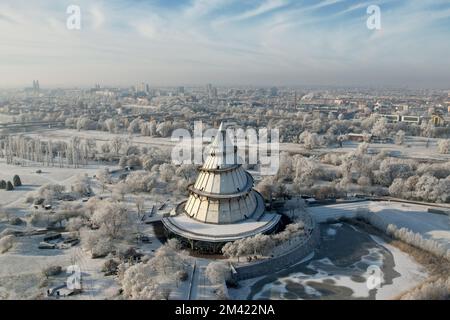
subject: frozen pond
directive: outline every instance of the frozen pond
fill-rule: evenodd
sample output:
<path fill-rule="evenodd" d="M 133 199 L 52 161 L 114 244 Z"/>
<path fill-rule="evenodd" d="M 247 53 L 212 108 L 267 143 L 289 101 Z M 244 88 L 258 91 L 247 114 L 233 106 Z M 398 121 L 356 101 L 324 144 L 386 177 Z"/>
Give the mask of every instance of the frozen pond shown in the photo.
<path fill-rule="evenodd" d="M 272 275 L 262 278 L 251 286 L 248 299 L 387 299 L 392 298 L 416 285 L 426 278 L 423 268 L 402 252 L 378 238 L 371 235 L 350 225 L 338 223 L 340 224 L 321 224 L 322 243 L 317 252 L 308 259 L 296 265 Z"/>

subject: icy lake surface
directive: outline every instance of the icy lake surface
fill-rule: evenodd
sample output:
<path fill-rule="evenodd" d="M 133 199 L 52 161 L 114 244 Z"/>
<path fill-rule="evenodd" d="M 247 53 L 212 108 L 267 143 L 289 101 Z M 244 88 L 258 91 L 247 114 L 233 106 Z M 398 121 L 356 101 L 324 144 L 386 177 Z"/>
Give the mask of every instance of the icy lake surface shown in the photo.
<path fill-rule="evenodd" d="M 392 298 L 416 285 L 426 278 L 426 274 L 421 266 L 416 263 L 404 253 L 380 239 L 371 235 L 348 224 L 322 224 L 321 228 L 322 242 L 317 252 L 308 259 L 289 268 L 261 279 L 252 285 L 248 299 L 388 299 Z"/>

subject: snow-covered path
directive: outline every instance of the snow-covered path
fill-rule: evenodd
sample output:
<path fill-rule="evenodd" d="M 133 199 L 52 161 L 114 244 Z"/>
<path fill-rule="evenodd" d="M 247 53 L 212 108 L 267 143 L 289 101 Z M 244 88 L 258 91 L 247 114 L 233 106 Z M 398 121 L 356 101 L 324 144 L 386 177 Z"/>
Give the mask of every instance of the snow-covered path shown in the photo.
<path fill-rule="evenodd" d="M 193 277 L 192 283 L 191 300 L 210 300 L 212 296 L 212 291 L 213 287 L 208 279 L 205 274 L 206 267 L 210 261 L 205 259 L 196 259 L 196 268 Z"/>

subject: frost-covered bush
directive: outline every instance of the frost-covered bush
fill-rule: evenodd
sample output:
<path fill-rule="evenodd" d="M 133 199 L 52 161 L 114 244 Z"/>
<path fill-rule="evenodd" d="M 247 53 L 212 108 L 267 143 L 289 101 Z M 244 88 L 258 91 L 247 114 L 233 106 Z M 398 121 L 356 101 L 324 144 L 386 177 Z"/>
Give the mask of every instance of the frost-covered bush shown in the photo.
<path fill-rule="evenodd" d="M 442 154 L 446 154 L 450 153 L 450 139 L 442 139 L 438 141 L 438 152 Z"/>
<path fill-rule="evenodd" d="M 222 249 L 223 254 L 228 257 L 239 257 L 255 255 L 261 255 L 263 256 L 269 254 L 276 247 L 284 244 L 305 235 L 305 225 L 303 221 L 298 221 L 298 222 L 287 225 L 283 231 L 273 235 L 268 235 L 260 234 L 250 237 L 237 240 L 233 242 L 226 243 Z"/>
<path fill-rule="evenodd" d="M 130 193 L 131 192 L 151 192 L 152 190 L 155 186 L 157 182 L 157 176 L 155 173 L 143 172 L 133 172 L 127 177 L 125 182 Z"/>
<path fill-rule="evenodd" d="M 146 262 L 142 262 L 132 266 L 125 270 L 125 266 L 122 264 L 118 266 L 118 277 L 123 289 L 123 294 L 126 298 L 135 299 L 168 299 L 172 290 L 169 288 L 179 281 L 185 281 L 182 279 L 187 279 L 187 275 L 184 269 L 183 259 L 173 249 L 166 245 L 164 245 L 155 252 L 155 256 Z"/>
<path fill-rule="evenodd" d="M 66 226 L 66 230 L 69 231 L 79 231 L 86 223 L 85 219 L 84 219 L 80 217 L 76 217 L 74 218 L 70 218 L 67 223 Z"/>
<path fill-rule="evenodd" d="M 379 230 L 384 232 L 388 229 L 388 224 L 385 220 L 375 213 L 371 212 L 368 208 L 358 208 L 356 211 L 356 218 L 364 221 L 368 223 Z"/>
<path fill-rule="evenodd" d="M 205 271 L 206 276 L 212 284 L 224 284 L 227 280 L 231 278 L 231 272 L 230 267 L 226 264 L 222 262 L 217 261 L 215 262 L 210 262 L 207 267 Z"/>
<path fill-rule="evenodd" d="M 99 227 L 103 235 L 110 239 L 115 239 L 124 238 L 128 235 L 134 221 L 134 218 L 130 211 L 123 205 L 119 203 L 104 200 L 98 203 L 96 208 L 93 214 L 91 219 L 93 223 Z"/>
<path fill-rule="evenodd" d="M 82 247 L 86 250 L 90 251 L 93 258 L 98 258 L 107 256 L 114 248 L 114 245 L 108 237 L 100 231 L 101 230 L 97 231 L 81 230 L 81 239 Z"/>
<path fill-rule="evenodd" d="M 121 282 L 123 291 L 123 297 L 131 299 L 156 300 L 161 299 L 161 286 L 155 281 L 154 276 L 153 269 L 151 265 L 147 263 L 139 263 L 128 268 L 124 273 L 123 278 Z"/>
<path fill-rule="evenodd" d="M 420 176 L 412 176 L 405 180 L 401 178 L 395 179 L 389 188 L 390 195 L 405 199 L 410 199 L 424 201 L 446 203 L 450 202 L 450 176 L 444 179 L 439 179 L 434 176 L 427 174 Z"/>
<path fill-rule="evenodd" d="M 108 259 L 110 260 L 105 261 L 101 270 L 101 271 L 105 273 L 105 275 L 109 275 L 116 274 L 118 270 L 118 266 L 121 264 L 119 262 L 113 259 Z"/>
<path fill-rule="evenodd" d="M 450 299 L 450 278 L 440 278 L 430 282 L 425 283 L 418 287 L 412 290 L 400 298 L 403 300 L 446 300 Z"/>
<path fill-rule="evenodd" d="M 80 195 L 81 196 L 90 195 L 92 194 L 92 190 L 90 181 L 88 177 L 84 175 L 78 175 L 75 182 L 74 183 L 71 187 L 72 191 Z"/>
<path fill-rule="evenodd" d="M 394 224 L 389 224 L 385 232 L 392 237 L 403 241 L 415 247 L 431 253 L 439 257 L 445 258 L 450 261 L 450 250 L 446 249 L 445 245 L 439 243 L 431 239 L 426 239 L 420 234 L 412 231 L 406 228 L 398 228 Z"/>
<path fill-rule="evenodd" d="M 62 272 L 62 268 L 63 267 L 55 265 L 57 266 L 51 266 L 47 267 L 42 270 L 43 275 L 48 278 L 48 277 L 58 275 Z"/>
<path fill-rule="evenodd" d="M 6 235 L 0 239 L 0 253 L 4 253 L 6 252 L 12 248 L 14 244 L 15 236 L 13 235 Z"/>
<path fill-rule="evenodd" d="M 367 209 L 358 209 L 356 213 L 356 218 L 363 220 L 379 230 L 385 233 L 391 237 L 402 241 L 406 243 L 415 247 L 431 253 L 439 257 L 445 258 L 450 261 L 450 250 L 447 250 L 445 246 L 431 239 L 425 239 L 420 233 L 416 233 L 406 228 L 399 228 L 393 224 L 387 223 L 383 218 Z"/>

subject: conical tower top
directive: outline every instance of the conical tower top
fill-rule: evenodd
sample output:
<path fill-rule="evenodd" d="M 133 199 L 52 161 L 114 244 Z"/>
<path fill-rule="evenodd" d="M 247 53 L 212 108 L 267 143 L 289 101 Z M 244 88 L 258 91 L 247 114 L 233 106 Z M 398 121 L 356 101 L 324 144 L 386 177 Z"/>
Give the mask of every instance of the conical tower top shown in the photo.
<path fill-rule="evenodd" d="M 222 169 L 226 167 L 235 166 L 238 164 L 237 149 L 234 144 L 231 140 L 226 130 L 226 126 L 222 121 L 216 135 L 213 141 L 210 146 L 209 153 L 203 167 L 205 169 Z"/>

